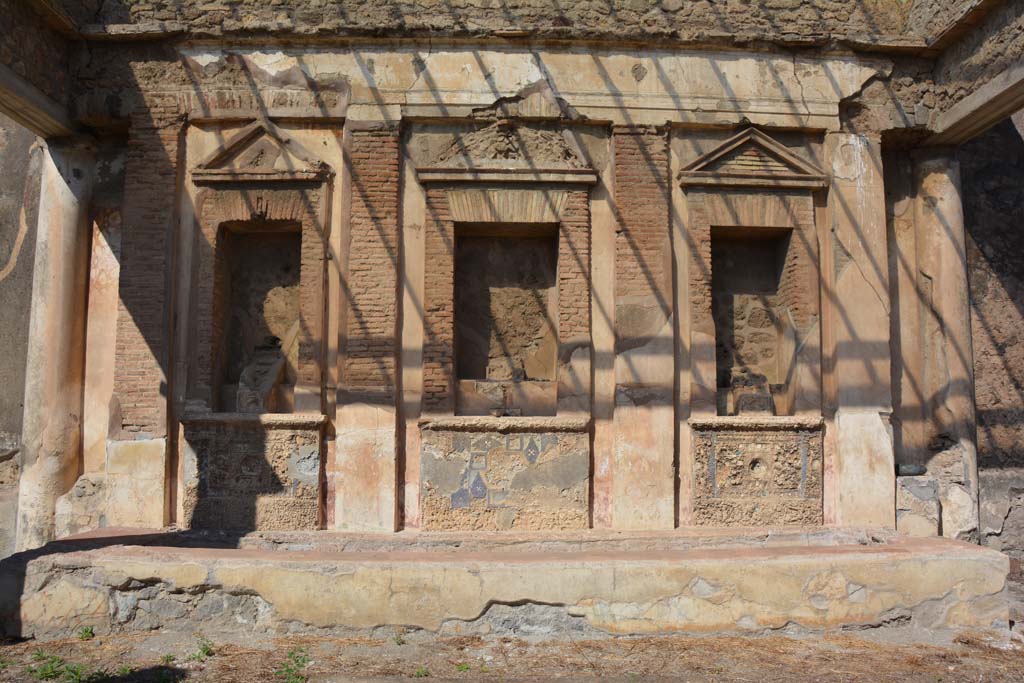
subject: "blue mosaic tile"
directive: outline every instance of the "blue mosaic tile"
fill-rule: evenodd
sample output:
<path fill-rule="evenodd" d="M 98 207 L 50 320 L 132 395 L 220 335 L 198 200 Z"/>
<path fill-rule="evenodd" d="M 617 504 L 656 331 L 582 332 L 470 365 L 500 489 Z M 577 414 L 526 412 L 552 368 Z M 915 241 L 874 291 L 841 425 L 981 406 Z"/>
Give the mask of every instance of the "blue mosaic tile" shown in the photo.
<path fill-rule="evenodd" d="M 535 438 L 531 437 L 528 442 L 524 450 L 525 457 L 531 464 L 535 463 L 540 453 L 540 449 Z"/>
<path fill-rule="evenodd" d="M 502 445 L 502 441 L 496 437 L 491 435 L 486 435 L 477 438 L 473 441 L 471 450 L 475 453 L 485 453 Z"/>
<path fill-rule="evenodd" d="M 470 496 L 469 491 L 463 488 L 458 490 L 451 495 L 451 509 L 459 509 L 468 507 L 470 500 Z"/>
<path fill-rule="evenodd" d="M 475 498 L 484 498 L 487 494 L 487 488 L 485 483 L 480 474 L 476 474 L 470 486 L 470 493 Z"/>

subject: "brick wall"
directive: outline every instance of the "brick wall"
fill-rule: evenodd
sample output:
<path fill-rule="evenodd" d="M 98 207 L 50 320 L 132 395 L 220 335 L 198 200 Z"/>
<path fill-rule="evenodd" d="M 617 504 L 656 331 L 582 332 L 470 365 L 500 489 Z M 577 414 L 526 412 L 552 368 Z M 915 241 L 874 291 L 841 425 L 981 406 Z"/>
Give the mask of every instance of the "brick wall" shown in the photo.
<path fill-rule="evenodd" d="M 426 266 L 425 271 L 424 300 L 425 318 L 423 360 L 423 402 L 426 412 L 451 412 L 453 408 L 452 390 L 454 367 L 453 346 L 454 330 L 454 226 L 444 189 L 432 188 L 427 191 L 424 249 Z"/>
<path fill-rule="evenodd" d="M 176 98 L 172 95 L 154 95 L 133 114 L 126 155 L 125 195 L 118 321 L 115 395 L 120 402 L 121 424 L 124 431 L 159 437 L 166 433 L 166 377 L 169 293 L 168 289 L 169 239 L 176 222 L 176 196 L 178 148 L 181 125 Z"/>
<path fill-rule="evenodd" d="M 350 157 L 351 207 L 347 278 L 344 283 L 347 305 L 345 338 L 342 345 L 341 387 L 348 390 L 381 392 L 388 397 L 395 396 L 399 250 L 398 223 L 400 195 L 399 170 L 400 158 L 398 130 L 356 130 L 351 133 Z"/>
<path fill-rule="evenodd" d="M 589 193 L 585 191 L 570 191 L 562 218 L 559 235 L 558 278 L 558 298 L 559 302 L 558 319 L 559 336 L 563 343 L 575 337 L 590 338 L 590 212 Z"/>
<path fill-rule="evenodd" d="M 618 215 L 619 229 L 616 236 L 616 297 L 649 297 L 660 306 L 666 317 L 670 315 L 672 298 L 669 223 L 670 189 L 668 136 L 652 128 L 616 127 L 613 132 L 615 199 Z M 630 336 L 630 330 L 617 330 L 618 337 Z"/>

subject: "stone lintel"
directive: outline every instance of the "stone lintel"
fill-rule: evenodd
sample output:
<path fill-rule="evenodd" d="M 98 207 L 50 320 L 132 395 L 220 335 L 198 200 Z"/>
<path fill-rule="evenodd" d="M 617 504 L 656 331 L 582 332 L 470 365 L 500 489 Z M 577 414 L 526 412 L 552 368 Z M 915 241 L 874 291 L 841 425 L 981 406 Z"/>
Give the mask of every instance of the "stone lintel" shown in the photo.
<path fill-rule="evenodd" d="M 45 138 L 72 136 L 78 133 L 78 126 L 71 120 L 65 107 L 44 94 L 8 67 L 0 63 L 0 111 L 35 133 Z"/>
<path fill-rule="evenodd" d="M 935 131 L 934 135 L 925 142 L 930 145 L 958 145 L 980 134 L 1003 119 L 1018 111 L 1024 104 L 1024 59 L 1021 59 L 937 116 L 930 127 Z"/>
<path fill-rule="evenodd" d="M 700 172 L 695 172 L 680 176 L 680 185 L 687 186 L 746 187 L 775 190 L 780 189 L 792 189 L 815 190 L 821 189 L 829 185 L 826 176 L 781 175 L 764 174 L 754 175 L 741 175 Z"/>
<path fill-rule="evenodd" d="M 491 432 L 503 433 L 516 432 L 583 432 L 589 430 L 590 422 L 589 417 L 525 417 L 505 416 L 501 417 L 481 416 L 458 416 L 456 417 L 440 417 L 424 418 L 419 421 L 420 430 L 437 431 Z"/>
<path fill-rule="evenodd" d="M 325 415 L 313 412 L 295 413 L 215 413 L 211 412 L 186 414 L 182 417 L 181 423 L 191 425 L 214 424 L 243 428 L 292 429 L 315 428 L 325 424 L 327 420 Z"/>
<path fill-rule="evenodd" d="M 594 171 L 586 169 L 477 168 L 473 169 L 431 168 L 417 168 L 417 177 L 421 183 L 547 183 L 595 185 L 597 181 L 597 175 Z"/>
<path fill-rule="evenodd" d="M 823 418 L 819 416 L 702 416 L 692 417 L 687 421 L 691 428 L 711 431 L 718 430 L 743 431 L 750 431 L 819 430 L 823 424 Z"/>

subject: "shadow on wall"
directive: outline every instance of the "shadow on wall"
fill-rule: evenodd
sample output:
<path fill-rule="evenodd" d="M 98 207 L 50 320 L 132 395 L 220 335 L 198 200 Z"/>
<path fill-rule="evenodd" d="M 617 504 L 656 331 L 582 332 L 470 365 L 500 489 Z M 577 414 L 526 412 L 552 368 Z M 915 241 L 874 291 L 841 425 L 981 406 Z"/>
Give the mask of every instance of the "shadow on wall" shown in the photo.
<path fill-rule="evenodd" d="M 0 178 L 0 304 L 0 348 L 5 350 L 0 356 L 0 441 L 0 558 L 14 551 L 18 491 L 19 463 L 18 455 L 21 439 L 23 406 L 35 243 L 35 225 L 37 220 L 40 185 L 41 154 L 34 134 L 0 114 L 0 164 L 4 171 Z"/>
<path fill-rule="evenodd" d="M 960 147 L 960 153 L 970 286 L 978 440 L 981 540 L 986 544 L 1018 558 L 1024 557 L 1024 439 L 1020 438 L 1024 420 L 1024 242 L 1024 111 Z"/>
<path fill-rule="evenodd" d="M 238 54 L 199 66 L 163 44 L 138 52 L 96 47 L 94 67 L 100 77 L 120 86 L 119 96 L 134 103 L 127 143 L 120 280 L 120 310 L 118 326 L 114 417 L 122 431 L 112 430 L 111 439 L 162 438 L 170 424 L 168 470 L 174 487 L 178 470 L 175 418 L 180 416 L 188 393 L 183 387 L 196 381 L 185 376 L 196 363 L 188 348 L 172 348 L 178 341 L 186 344 L 196 336 L 193 328 L 182 334 L 172 328 L 176 313 L 170 310 L 175 298 L 194 301 L 195 291 L 171 292 L 168 281 L 187 287 L 171 271 L 175 259 L 183 256 L 175 253 L 182 201 L 171 188 L 181 175 L 185 157 L 182 113 L 176 109 L 182 89 L 195 96 L 196 115 L 210 116 L 203 94 L 219 88 L 253 96 L 260 114 L 267 115 L 263 86 L 280 86 L 276 79 L 285 79 L 288 87 L 304 88 L 325 97 L 343 86 L 341 76 L 329 83 L 316 80 L 313 68 L 303 68 L 303 57 L 296 57 L 298 68 L 269 75 Z M 367 365 L 375 364 L 387 390 L 380 392 L 383 401 L 394 402 L 389 382 L 395 354 L 394 335 L 380 336 L 378 323 L 350 288 L 352 277 L 341 278 L 340 288 L 349 305 L 342 315 L 343 351 Z M 366 242 L 382 245 L 392 266 L 399 263 L 398 247 L 391 233 L 391 216 L 376 212 L 376 188 L 355 164 L 349 175 L 352 206 L 368 206 L 360 227 Z M 673 302 L 663 300 L 649 256 L 626 229 L 620 239 L 623 258 L 634 262 L 667 316 Z M 656 175 L 657 191 L 670 207 L 671 181 L 656 172 L 665 161 L 651 158 L 646 146 L 639 146 L 643 164 Z M 800 98 L 787 82 L 787 75 L 771 72 L 771 77 L 798 113 Z M 657 62 L 650 77 L 657 78 L 682 109 L 682 96 Z M 593 66 L 615 100 L 624 101 L 612 77 L 595 57 Z M 558 86 L 539 52 L 528 56 L 556 94 Z M 193 263 L 208 256 L 212 246 L 200 236 L 191 247 Z M 497 100 L 509 94 L 492 82 L 478 51 L 467 49 L 480 65 Z M 364 79 L 372 96 L 380 97 L 371 67 L 350 77 Z M 730 96 L 736 91 L 727 74 L 714 64 L 722 92 Z M 434 87 L 430 64 L 416 56 L 423 69 L 418 82 Z M 596 301 L 598 316 L 611 317 L 611 302 Z M 595 400 L 594 414 L 609 415 L 612 406 L 606 397 L 604 408 Z M 564 12 L 553 2 L 544 16 L 559 18 Z M 850 215 L 856 232 L 862 230 L 851 207 L 838 207 Z M 387 121 L 390 115 L 382 101 L 380 112 L 368 115 Z M 435 330 L 425 329 L 428 351 L 435 342 Z M 445 95 L 438 89 L 430 93 L 443 108 Z M 885 263 L 870 263 L 875 273 L 885 271 Z M 865 359 L 865 374 L 871 376 L 873 360 Z M 842 310 L 840 325 L 854 326 Z M 166 416 L 165 401 L 179 414 Z M 241 14 L 248 10 L 237 6 L 227 13 Z M 183 492 L 171 491 L 171 499 L 185 497 Z M 444 4 L 457 25 L 457 12 Z M 193 325 L 189 321 L 178 320 L 180 328 Z M 615 361 L 596 359 L 609 367 Z M 361 65 L 365 60 L 357 53 L 354 57 Z M 143 73 L 153 80 L 138 81 Z M 515 15 L 503 2 L 500 7 Z"/>

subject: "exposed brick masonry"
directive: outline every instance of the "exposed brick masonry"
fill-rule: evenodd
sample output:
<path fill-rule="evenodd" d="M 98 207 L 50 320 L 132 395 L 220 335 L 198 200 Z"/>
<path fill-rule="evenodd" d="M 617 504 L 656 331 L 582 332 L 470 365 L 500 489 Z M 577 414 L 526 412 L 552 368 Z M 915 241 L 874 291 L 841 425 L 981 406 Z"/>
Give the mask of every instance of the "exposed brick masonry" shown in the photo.
<path fill-rule="evenodd" d="M 182 125 L 174 95 L 154 95 L 133 114 L 126 155 L 125 197 L 118 321 L 115 392 L 120 404 L 122 429 L 128 432 L 144 432 L 156 438 L 166 433 L 167 326 L 169 237 L 176 218 L 176 194 L 171 190 L 176 184 L 179 137 Z"/>
<path fill-rule="evenodd" d="M 619 228 L 616 238 L 616 297 L 651 297 L 662 309 L 666 317 L 670 314 L 672 299 L 671 291 L 669 219 L 670 191 L 668 138 L 666 134 L 650 128 L 617 128 L 613 131 L 615 188 L 615 200 L 618 213 Z"/>
<path fill-rule="evenodd" d="M 397 320 L 397 284 L 399 261 L 398 221 L 400 197 L 399 183 L 400 143 L 398 132 L 394 130 L 358 130 L 352 132 L 351 151 L 351 234 L 348 252 L 348 273 L 344 285 L 348 307 L 346 338 L 342 346 L 343 357 L 341 384 L 344 389 L 382 392 L 386 397 L 393 397 L 395 392 Z"/>

